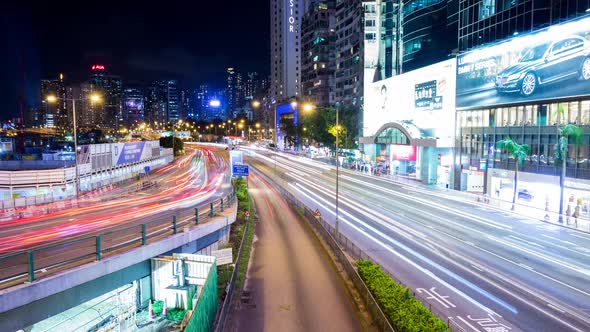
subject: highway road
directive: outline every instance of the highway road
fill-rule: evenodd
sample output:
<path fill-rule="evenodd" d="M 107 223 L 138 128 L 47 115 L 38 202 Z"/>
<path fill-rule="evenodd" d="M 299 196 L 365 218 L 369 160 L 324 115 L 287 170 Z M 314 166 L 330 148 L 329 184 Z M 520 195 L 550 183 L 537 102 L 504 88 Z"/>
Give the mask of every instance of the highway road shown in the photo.
<path fill-rule="evenodd" d="M 545 331 L 590 331 L 590 235 L 516 215 L 451 195 L 348 170 L 342 170 L 339 179 L 339 219 L 341 232 L 415 293 L 456 331 L 482 332 Z M 272 178 L 312 209 L 319 209 L 324 219 L 333 224 L 335 220 L 335 168 L 306 158 L 260 150 L 250 150 L 247 162 L 257 170 Z"/>
<path fill-rule="evenodd" d="M 256 176 L 252 175 L 248 185 L 254 201 L 259 219 L 256 224 L 255 239 L 245 284 L 245 288 L 251 299 L 232 313 L 226 331 L 334 331 L 341 332 L 362 330 L 351 299 L 347 297 L 346 287 L 340 279 L 332 262 L 311 229 L 301 218 L 294 209 L 290 208 L 269 183 Z"/>
<path fill-rule="evenodd" d="M 190 215 L 194 217 L 193 207 L 206 201 L 218 199 L 232 191 L 227 174 L 227 152 L 209 148 L 202 148 L 198 150 L 188 149 L 188 154 L 177 159 L 173 163 L 155 171 L 147 180 L 158 185 L 140 191 L 135 183 L 116 188 L 102 195 L 92 197 L 86 196 L 76 200 L 34 207 L 28 211 L 28 215 L 21 219 L 16 215 L 12 219 L 0 221 L 0 256 L 31 249 L 50 244 L 119 229 L 152 220 L 172 220 L 172 215 L 182 218 Z"/>

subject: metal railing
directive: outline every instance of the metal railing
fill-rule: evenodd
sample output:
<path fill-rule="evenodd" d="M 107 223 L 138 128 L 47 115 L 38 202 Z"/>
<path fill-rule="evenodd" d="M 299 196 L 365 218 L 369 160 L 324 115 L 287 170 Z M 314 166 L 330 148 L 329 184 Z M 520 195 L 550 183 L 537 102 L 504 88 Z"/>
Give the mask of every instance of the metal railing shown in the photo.
<path fill-rule="evenodd" d="M 171 219 L 156 220 L 130 226 L 72 240 L 65 241 L 7 255 L 0 256 L 0 290 L 25 282 L 32 282 L 42 277 L 48 276 L 72 267 L 95 261 L 99 261 L 106 256 L 113 255 L 146 245 L 167 236 L 176 234 L 184 228 L 200 224 L 214 217 L 216 212 L 223 212 L 235 199 L 235 194 L 231 193 L 215 202 L 208 202 L 202 205 L 189 209 L 191 214 L 178 218 L 174 214 Z"/>
<path fill-rule="evenodd" d="M 298 208 L 303 210 L 306 221 L 315 229 L 328 244 L 359 292 L 366 307 L 374 321 L 373 324 L 378 330 L 392 332 L 394 330 L 381 309 L 364 282 L 361 278 L 351 260 L 360 260 L 367 259 L 377 263 L 371 252 L 362 249 L 346 236 L 340 232 L 337 239 L 334 238 L 334 227 L 321 217 L 316 218 L 314 211 L 284 188 L 283 186 L 279 185 L 274 187 L 280 194 L 282 198 L 286 199 L 289 203 Z M 380 266 L 382 270 L 390 276 L 394 281 L 402 286 L 411 290 L 414 298 L 422 303 L 424 307 L 445 322 L 451 331 L 456 332 L 467 332 L 464 328 L 448 318 L 448 315 L 428 301 L 426 297 L 416 292 L 402 282 L 392 273 L 384 267 Z M 260 172 L 255 170 L 257 175 L 264 177 L 268 182 L 277 184 L 277 182 Z"/>
<path fill-rule="evenodd" d="M 239 250 L 234 267 L 231 278 L 227 293 L 225 297 L 221 308 L 218 312 L 214 326 L 215 326 L 214 331 L 217 332 L 223 332 L 224 330 L 233 299 L 235 284 L 237 280 L 238 271 L 239 271 L 241 263 L 240 263 L 243 253 L 244 249 L 245 241 L 248 231 L 250 222 L 247 219 L 242 237 Z M 250 208 L 251 201 L 249 201 L 249 206 Z"/>

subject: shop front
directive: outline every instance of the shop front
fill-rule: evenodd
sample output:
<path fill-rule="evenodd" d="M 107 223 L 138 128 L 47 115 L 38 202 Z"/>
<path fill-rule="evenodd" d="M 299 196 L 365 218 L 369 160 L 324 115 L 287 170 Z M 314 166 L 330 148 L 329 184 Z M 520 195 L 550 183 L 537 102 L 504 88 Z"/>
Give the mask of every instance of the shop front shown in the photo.
<path fill-rule="evenodd" d="M 559 210 L 560 188 L 558 176 L 554 176 L 524 172 L 519 172 L 517 188 L 516 201 L 519 204 L 532 207 L 539 209 L 548 209 L 549 211 L 558 212 Z M 572 212 L 579 204 L 581 217 L 590 217 L 590 180 L 566 178 L 564 189 L 564 210 L 567 210 L 568 204 Z M 514 190 L 514 170 L 490 169 L 488 172 L 487 186 L 490 197 L 507 201 L 512 201 Z"/>
<path fill-rule="evenodd" d="M 456 61 L 451 59 L 381 81 L 366 83 L 363 113 L 363 137 L 358 139 L 365 154 L 375 165 L 378 172 L 418 180 L 426 184 L 452 185 L 453 175 L 455 120 L 455 77 Z"/>

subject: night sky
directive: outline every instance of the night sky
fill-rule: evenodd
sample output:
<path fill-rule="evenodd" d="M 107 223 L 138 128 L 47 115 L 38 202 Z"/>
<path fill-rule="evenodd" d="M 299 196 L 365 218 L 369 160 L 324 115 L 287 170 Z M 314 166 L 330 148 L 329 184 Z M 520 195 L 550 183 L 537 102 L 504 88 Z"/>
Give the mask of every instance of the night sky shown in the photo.
<path fill-rule="evenodd" d="M 16 115 L 20 90 L 24 91 L 25 103 L 29 107 L 39 103 L 39 78 L 56 78 L 61 71 L 69 82 L 79 82 L 88 78 L 91 65 L 99 63 L 105 65 L 109 73 L 123 76 L 124 83 L 141 84 L 154 79 L 178 79 L 183 87 L 194 87 L 201 82 L 208 82 L 222 86 L 226 67 L 234 67 L 239 71 L 258 71 L 265 75 L 269 73 L 269 0 L 180 1 L 136 2 L 122 1 L 112 3 L 79 1 L 68 4 L 54 1 L 46 2 L 43 6 L 12 8 L 3 5 L 0 15 L 0 120 Z"/>

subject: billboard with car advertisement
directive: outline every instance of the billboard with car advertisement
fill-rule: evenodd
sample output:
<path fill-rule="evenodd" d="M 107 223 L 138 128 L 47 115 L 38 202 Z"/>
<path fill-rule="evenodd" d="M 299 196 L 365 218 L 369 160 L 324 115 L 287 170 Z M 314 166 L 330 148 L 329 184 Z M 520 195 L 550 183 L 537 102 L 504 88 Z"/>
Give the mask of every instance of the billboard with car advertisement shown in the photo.
<path fill-rule="evenodd" d="M 590 16 L 580 19 L 557 25 L 499 43 L 477 49 L 457 57 L 457 90 L 456 103 L 458 109 L 535 101 L 558 98 L 590 95 Z"/>
<path fill-rule="evenodd" d="M 409 122 L 424 131 L 426 136 L 439 138 L 442 146 L 449 146 L 454 136 L 455 106 L 455 95 L 456 59 L 450 59 L 445 61 L 366 85 L 365 92 L 363 116 L 363 136 L 373 136 L 385 124 L 393 122 Z"/>

